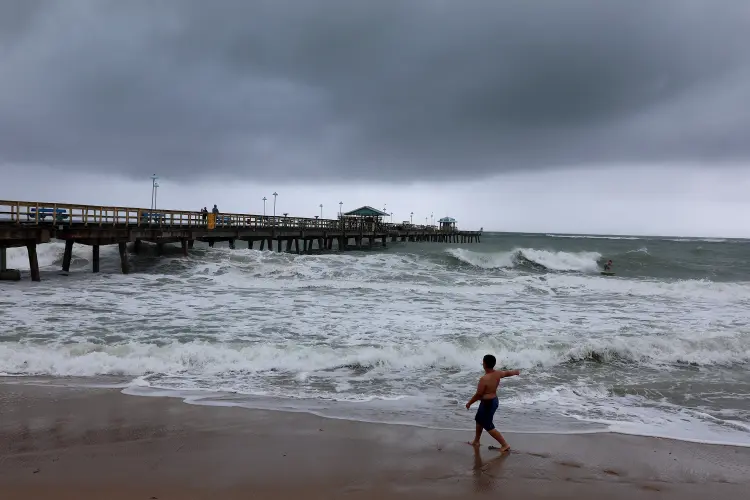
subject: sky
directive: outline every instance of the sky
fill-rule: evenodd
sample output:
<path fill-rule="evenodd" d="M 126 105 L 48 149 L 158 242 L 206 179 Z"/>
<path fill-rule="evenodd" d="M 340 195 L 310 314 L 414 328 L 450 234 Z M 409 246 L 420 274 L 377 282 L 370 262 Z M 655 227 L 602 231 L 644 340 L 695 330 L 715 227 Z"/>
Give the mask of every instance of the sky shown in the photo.
<path fill-rule="evenodd" d="M 166 208 L 189 209 L 217 203 L 224 211 L 262 213 L 263 199 L 278 191 L 277 212 L 300 216 L 335 216 L 340 200 L 345 211 L 367 204 L 394 213 L 394 221 L 454 216 L 462 228 L 510 231 L 750 237 L 750 197 L 750 2 L 739 0 L 665 0 L 645 2 L 486 0 L 383 0 L 368 3 L 339 0 L 128 0 L 3 0 L 0 13 L 0 198 L 149 207 L 152 174 L 160 175 L 159 204 Z"/>

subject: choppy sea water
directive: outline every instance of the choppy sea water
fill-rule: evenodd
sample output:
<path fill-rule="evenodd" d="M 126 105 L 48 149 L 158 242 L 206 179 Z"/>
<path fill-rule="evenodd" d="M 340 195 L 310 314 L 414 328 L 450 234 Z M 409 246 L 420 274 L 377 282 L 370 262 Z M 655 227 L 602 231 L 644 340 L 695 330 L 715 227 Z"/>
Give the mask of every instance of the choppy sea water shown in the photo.
<path fill-rule="evenodd" d="M 70 276 L 61 276 L 62 243 L 40 246 L 43 283 L 0 282 L 0 373 L 22 382 L 42 375 L 69 383 L 118 384 L 129 394 L 180 396 L 192 402 L 303 411 L 341 418 L 471 429 L 473 414 L 463 407 L 477 385 L 482 355 L 493 352 L 502 367 L 522 369 L 522 376 L 504 380 L 500 393 L 501 407 L 496 421 L 502 430 L 529 432 L 582 432 L 606 430 L 750 446 L 750 241 L 734 240 L 503 234 L 486 234 L 480 244 L 394 243 L 386 250 L 303 256 L 238 249 L 197 247 L 185 259 L 176 247 L 164 257 L 132 254 L 133 274 L 121 276 L 116 247 L 102 247 L 101 274 L 90 274 L 90 247 L 76 246 Z M 24 249 L 9 249 L 9 267 L 28 268 Z M 614 259 L 616 277 L 603 277 L 598 272 L 608 258 Z"/>

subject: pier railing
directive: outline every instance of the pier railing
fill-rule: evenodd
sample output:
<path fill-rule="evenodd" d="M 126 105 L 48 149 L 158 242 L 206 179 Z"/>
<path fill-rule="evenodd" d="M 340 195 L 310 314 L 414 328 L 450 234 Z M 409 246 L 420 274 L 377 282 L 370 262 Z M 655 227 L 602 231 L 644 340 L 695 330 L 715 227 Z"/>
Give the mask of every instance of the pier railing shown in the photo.
<path fill-rule="evenodd" d="M 171 210 L 159 208 L 154 209 L 61 203 L 37 202 L 0 200 L 0 224 L 31 225 L 123 227 L 174 228 L 205 228 L 208 224 L 208 214 L 197 211 Z M 337 219 L 328 219 L 229 213 L 218 213 L 215 217 L 215 228 L 272 229 L 316 229 L 354 231 L 403 230 L 429 232 L 439 232 L 438 228 L 431 226 L 377 222 L 346 217 Z"/>

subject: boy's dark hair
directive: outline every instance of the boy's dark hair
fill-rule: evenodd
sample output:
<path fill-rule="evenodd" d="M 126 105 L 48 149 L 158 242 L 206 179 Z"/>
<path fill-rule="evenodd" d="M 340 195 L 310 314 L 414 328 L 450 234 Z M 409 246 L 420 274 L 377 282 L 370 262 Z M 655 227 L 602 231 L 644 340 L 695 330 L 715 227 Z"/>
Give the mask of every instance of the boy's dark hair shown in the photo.
<path fill-rule="evenodd" d="M 483 357 L 483 362 L 487 368 L 491 368 L 490 369 L 494 368 L 496 364 L 496 357 L 490 354 L 488 354 Z"/>

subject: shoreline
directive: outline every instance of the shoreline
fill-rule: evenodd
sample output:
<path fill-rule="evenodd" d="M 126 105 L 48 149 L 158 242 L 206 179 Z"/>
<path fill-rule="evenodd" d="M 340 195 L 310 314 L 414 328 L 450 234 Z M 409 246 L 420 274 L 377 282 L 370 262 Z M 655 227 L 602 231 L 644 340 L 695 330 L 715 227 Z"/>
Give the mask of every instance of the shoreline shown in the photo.
<path fill-rule="evenodd" d="M 485 433 L 482 448 L 476 452 L 465 443 L 473 433 L 473 422 L 468 415 L 466 432 L 331 419 L 300 413 L 188 404 L 174 398 L 127 396 L 114 389 L 0 383 L 0 485 L 7 500 L 41 498 L 159 498 L 246 498 L 253 493 L 260 498 L 391 498 L 478 497 L 490 492 L 540 498 L 629 498 L 645 494 L 666 498 L 690 499 L 719 494 L 726 500 L 744 498 L 750 481 L 750 449 L 607 433 L 567 435 L 505 433 L 514 451 L 508 456 L 486 450 L 491 440 Z"/>
<path fill-rule="evenodd" d="M 243 396 L 252 399 L 252 395 L 201 389 L 181 390 L 149 386 L 142 389 L 152 390 L 155 394 L 138 393 L 137 390 L 127 390 L 133 387 L 129 382 L 113 383 L 90 383 L 91 380 L 106 380 L 108 376 L 88 377 L 54 377 L 50 376 L 4 375 L 0 376 L 0 385 L 26 385 L 42 387 L 48 387 L 114 390 L 125 396 L 150 398 L 166 398 L 178 401 L 183 404 L 205 407 L 226 408 L 236 408 L 247 411 L 262 411 L 288 413 L 315 417 L 325 419 L 356 422 L 365 424 L 412 427 L 429 430 L 451 432 L 463 432 L 463 428 L 425 424 L 417 422 L 397 421 L 369 420 L 348 415 L 329 414 L 309 408 L 269 407 L 241 402 L 237 403 L 220 399 L 227 396 Z M 725 442 L 706 439 L 621 431 L 612 429 L 605 424 L 591 421 L 576 421 L 592 427 L 579 429 L 554 431 L 550 430 L 507 430 L 507 422 L 498 421 L 500 432 L 518 435 L 567 436 L 606 434 L 669 440 L 700 445 L 750 448 L 750 436 L 747 442 Z M 206 393 L 201 396 L 187 396 L 185 392 Z M 288 401 L 284 398 L 266 397 L 271 400 L 280 402 Z M 66 384 L 62 381 L 79 381 L 80 383 Z M 474 421 L 467 417 L 468 426 Z M 211 399 L 211 394 L 216 395 L 216 399 Z M 476 407 L 472 407 L 471 416 Z M 335 400 L 334 404 L 341 403 Z"/>

